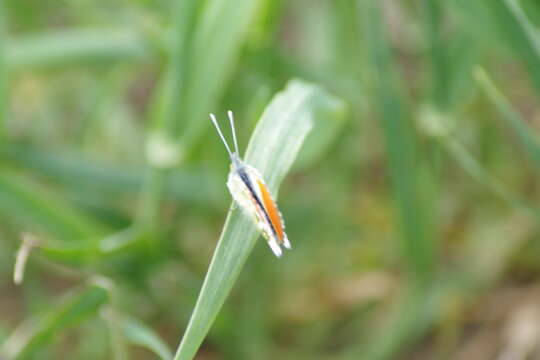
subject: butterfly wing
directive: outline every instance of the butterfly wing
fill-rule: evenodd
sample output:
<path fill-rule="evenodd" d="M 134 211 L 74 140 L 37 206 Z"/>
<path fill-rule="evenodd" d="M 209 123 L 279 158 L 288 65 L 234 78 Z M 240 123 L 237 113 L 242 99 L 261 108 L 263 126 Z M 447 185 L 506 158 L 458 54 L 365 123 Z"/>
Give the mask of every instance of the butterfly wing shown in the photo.
<path fill-rule="evenodd" d="M 241 166 L 233 166 L 231 170 L 227 184 L 233 198 L 247 215 L 252 217 L 268 241 L 269 245 L 276 256 L 280 257 L 282 253 L 280 245 L 290 249 L 290 244 L 284 230 L 284 223 L 276 203 L 273 199 L 264 181 L 257 170 L 248 164 L 242 163 Z"/>

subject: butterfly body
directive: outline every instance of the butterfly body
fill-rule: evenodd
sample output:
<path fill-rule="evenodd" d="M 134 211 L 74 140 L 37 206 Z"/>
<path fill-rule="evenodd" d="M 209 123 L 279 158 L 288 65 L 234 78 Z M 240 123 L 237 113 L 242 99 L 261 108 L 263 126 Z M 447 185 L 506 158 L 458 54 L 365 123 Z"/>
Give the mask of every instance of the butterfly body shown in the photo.
<path fill-rule="evenodd" d="M 286 234 L 283 219 L 275 201 L 258 170 L 252 166 L 243 161 L 238 154 L 233 122 L 232 113 L 229 111 L 229 117 L 233 131 L 233 137 L 235 145 L 235 152 L 231 152 L 217 124 L 215 117 L 211 114 L 212 120 L 229 153 L 231 160 L 231 170 L 228 177 L 227 186 L 234 200 L 245 214 L 253 218 L 259 229 L 267 240 L 268 244 L 275 255 L 279 257 L 282 255 L 282 246 L 290 250 L 291 246 Z"/>

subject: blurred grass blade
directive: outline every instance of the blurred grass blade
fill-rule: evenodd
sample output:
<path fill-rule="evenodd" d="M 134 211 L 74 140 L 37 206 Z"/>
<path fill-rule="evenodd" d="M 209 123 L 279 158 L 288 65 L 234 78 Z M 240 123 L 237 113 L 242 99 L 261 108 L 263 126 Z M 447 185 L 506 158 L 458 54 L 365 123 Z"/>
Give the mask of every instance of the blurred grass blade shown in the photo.
<path fill-rule="evenodd" d="M 531 234 L 535 232 L 538 227 L 538 223 L 537 219 L 525 216 L 522 213 L 516 212 L 510 215 L 506 214 L 489 226 L 482 226 L 466 235 L 471 239 L 461 250 L 461 254 L 458 258 L 463 259 L 463 265 L 458 271 L 463 272 L 461 276 L 465 277 L 470 285 L 484 287 L 491 286 L 500 279 L 508 265 L 510 258 L 514 256 L 530 239 Z M 471 263 L 469 259 L 476 259 Z"/>
<path fill-rule="evenodd" d="M 7 61 L 11 70 L 26 69 L 32 67 L 58 67 L 85 64 L 91 64 L 95 65 L 112 62 L 141 60 L 150 53 L 150 49 L 146 46 L 143 36 L 133 31 L 128 31 L 117 29 L 76 29 L 30 35 L 18 36 L 9 43 Z"/>
<path fill-rule="evenodd" d="M 362 37 L 360 22 L 361 24 L 360 14 L 357 10 L 357 5 L 355 0 L 337 0 L 329 3 L 333 8 L 331 12 L 334 36 L 332 36 L 332 47 L 335 52 L 333 58 L 335 70 L 339 75 L 339 81 L 344 81 L 343 90 L 344 96 L 353 95 L 351 107 L 361 106 L 358 102 L 359 93 L 363 92 L 364 79 L 362 71 L 366 70 L 364 49 L 363 44 L 358 40 Z M 338 76 L 331 83 L 337 85 Z"/>
<path fill-rule="evenodd" d="M 300 151 L 295 167 L 299 168 L 308 166 L 317 161 L 322 154 L 329 148 L 340 133 L 344 126 L 348 109 L 343 101 L 333 97 L 328 97 L 323 99 L 325 104 L 321 104 L 321 109 L 313 115 L 317 118 L 318 130 L 310 133 Z"/>
<path fill-rule="evenodd" d="M 206 128 L 210 125 L 206 119 L 210 109 L 221 95 L 231 74 L 242 45 L 255 18 L 260 0 L 207 0 L 193 35 L 193 40 L 189 62 L 187 85 L 188 92 L 184 93 L 184 102 L 183 117 L 176 117 L 182 119 L 180 132 L 183 146 L 189 149 Z"/>
<path fill-rule="evenodd" d="M 151 351 L 162 360 L 170 360 L 173 356 L 166 343 L 160 338 L 158 334 L 137 319 L 130 317 L 123 317 L 123 323 L 122 323 L 125 339 L 133 344 L 144 347 Z"/>
<path fill-rule="evenodd" d="M 102 317 L 107 327 L 109 339 L 111 355 L 112 360 L 128 360 L 128 348 L 127 343 L 125 340 L 120 316 L 113 306 L 116 302 L 115 298 L 115 294 L 112 294 L 110 302 L 113 305 L 104 305 L 100 311 L 99 315 Z"/>
<path fill-rule="evenodd" d="M 43 345 L 47 342 L 60 331 L 79 323 L 87 317 L 96 313 L 104 303 L 108 301 L 109 295 L 106 287 L 96 283 L 84 289 L 73 294 L 67 299 L 59 304 L 53 305 L 42 315 L 32 319 L 24 323 L 12 333 L 0 349 L 0 354 L 11 360 L 28 358 Z"/>
<path fill-rule="evenodd" d="M 489 174 L 489 173 L 475 157 L 456 139 L 450 136 L 444 138 L 442 143 L 446 149 L 463 169 L 472 177 L 496 195 L 503 200 L 519 209 L 523 210 L 535 218 L 540 221 L 540 211 L 536 205 L 518 197 L 513 191 L 508 188 L 498 180 Z"/>
<path fill-rule="evenodd" d="M 410 267 L 411 272 L 415 279 L 421 281 L 428 279 L 433 269 L 434 244 L 428 219 L 431 212 L 425 209 L 427 204 L 422 201 L 420 189 L 421 183 L 417 154 L 416 136 L 407 120 L 390 47 L 383 27 L 385 23 L 379 9 L 380 3 L 372 0 L 362 2 L 366 22 L 371 66 L 373 70 L 374 80 L 375 103 L 385 139 L 393 191 L 400 220 L 402 235 L 402 249 Z"/>
<path fill-rule="evenodd" d="M 476 80 L 482 88 L 491 102 L 499 111 L 509 127 L 515 132 L 524 148 L 530 156 L 536 166 L 540 168 L 540 141 L 534 129 L 532 129 L 520 115 L 517 111 L 513 109 L 511 104 L 497 88 L 483 68 L 476 68 L 474 74 Z"/>
<path fill-rule="evenodd" d="M 0 0 L 0 139 L 2 138 L 6 130 L 5 127 L 7 112 L 7 107 L 8 101 L 7 102 L 8 91 L 7 86 L 8 78 L 7 80 L 8 73 L 7 69 L 6 52 L 7 35 L 6 12 L 6 7 L 4 3 L 5 0 Z"/>
<path fill-rule="evenodd" d="M 142 203 L 138 221 L 145 226 L 155 225 L 167 169 L 175 166 L 194 143 L 208 124 L 205 119 L 215 101 L 220 97 L 250 26 L 254 18 L 259 0 L 209 0 L 205 2 L 194 0 L 178 0 L 178 10 L 173 15 L 174 29 L 169 67 L 165 72 L 150 115 L 154 127 L 148 139 L 147 148 L 147 159 L 152 167 L 149 171 L 142 195 Z M 151 149 L 167 150 L 156 152 Z M 177 143 L 179 136 L 182 142 Z"/>
<path fill-rule="evenodd" d="M 540 92 L 540 42 L 537 29 L 533 26 L 521 8 L 520 4 L 515 0 L 487 1 L 483 1 L 490 6 L 499 23 L 501 36 L 508 36 L 508 45 L 512 46 L 521 57 L 528 69 L 537 91 Z"/>
<path fill-rule="evenodd" d="M 353 358 L 374 360 L 391 359 L 401 348 L 417 338 L 430 327 L 435 317 L 435 309 L 428 309 L 429 302 L 435 295 L 434 268 L 435 240 L 433 226 L 433 214 L 435 210 L 435 200 L 432 191 L 426 191 L 425 184 L 434 184 L 433 174 L 421 168 L 418 158 L 416 136 L 407 118 L 401 86 L 394 62 L 392 51 L 385 27 L 386 22 L 381 9 L 381 2 L 374 0 L 358 1 L 366 28 L 370 70 L 373 75 L 374 101 L 385 140 L 386 150 L 395 206 L 398 213 L 402 255 L 409 269 L 409 281 L 405 287 L 405 294 L 397 298 L 394 311 L 389 313 L 383 325 L 374 328 L 369 339 L 345 351 L 345 359 Z"/>
<path fill-rule="evenodd" d="M 449 34 L 446 26 L 449 18 L 447 9 L 449 4 L 439 0 L 422 0 L 423 13 L 424 37 L 428 47 L 427 52 L 430 68 L 428 80 L 427 99 L 439 112 L 448 112 L 455 108 L 461 107 L 472 95 L 474 88 L 470 74 L 470 68 L 480 60 L 478 55 L 481 51 L 480 47 L 474 44 L 475 39 L 468 32 L 464 31 Z M 469 13 L 474 11 L 478 6 L 475 2 L 468 2 L 465 6 L 471 6 Z M 476 17 L 474 21 L 481 22 Z M 488 24 L 481 24 L 487 26 Z"/>
<path fill-rule="evenodd" d="M 277 195 L 279 185 L 293 163 L 306 137 L 313 127 L 317 127 L 317 112 L 326 111 L 326 107 L 336 101 L 318 87 L 298 81 L 291 81 L 284 91 L 276 95 L 263 114 L 251 138 L 245 158 L 248 163 L 258 168 L 272 192 Z M 237 209 L 229 212 L 225 225 L 188 326 L 175 356 L 175 360 L 187 360 L 193 358 L 238 276 L 258 237 L 258 233 L 253 222 Z M 324 119 L 325 122 L 333 119 Z M 272 256 L 269 251 L 268 256 Z"/>
<path fill-rule="evenodd" d="M 425 130 L 427 134 L 437 139 L 441 145 L 450 155 L 472 178 L 480 183 L 488 190 L 498 197 L 516 208 L 524 211 L 538 220 L 540 220 L 540 210 L 534 203 L 520 197 L 511 189 L 510 189 L 489 173 L 479 160 L 476 159 L 450 130 L 448 126 L 450 119 L 442 113 L 437 112 L 434 108 L 425 107 L 419 116 L 419 124 L 423 124 Z M 506 115 L 513 116 L 518 116 L 510 121 L 521 121 L 518 115 L 514 113 L 509 104 L 501 102 L 499 105 L 504 106 L 504 111 L 511 111 Z M 490 80 L 478 71 L 474 74 L 478 82 L 488 81 Z M 496 90 L 493 86 L 493 89 L 485 91 Z M 498 100 L 505 100 L 502 97 Z M 524 136 L 534 136 L 528 134 Z M 490 95 L 498 95 L 494 93 Z M 490 84 L 487 83 L 482 86 Z"/>
<path fill-rule="evenodd" d="M 483 0 L 484 6 L 488 7 L 494 17 L 499 29 L 499 33 L 501 37 L 505 38 L 508 44 L 521 58 L 525 63 L 531 76 L 531 80 L 536 87 L 537 91 L 540 92 L 540 42 L 537 29 L 532 25 L 516 0 L 503 0 L 497 1 Z"/>
<path fill-rule="evenodd" d="M 521 0 L 520 3 L 523 9 L 524 13 L 526 13 L 529 17 L 532 23 L 538 27 L 540 27 L 540 3 L 536 0 Z"/>
<path fill-rule="evenodd" d="M 146 140 L 146 156 L 149 166 L 141 195 L 141 203 L 137 223 L 146 227 L 152 227 L 156 226 L 160 202 L 162 195 L 165 181 L 166 171 L 177 164 L 183 154 L 179 146 L 175 141 L 174 136 L 178 126 L 178 119 L 186 119 L 182 114 L 184 101 L 183 97 L 185 89 L 189 89 L 186 78 L 189 71 L 189 58 L 191 54 L 192 34 L 192 28 L 196 26 L 199 8 L 202 3 L 196 0 L 175 0 L 175 9 L 172 13 L 172 29 L 170 55 L 168 65 L 152 100 L 152 104 L 149 114 L 151 121 L 151 128 Z"/>
<path fill-rule="evenodd" d="M 486 0 L 473 1 L 465 0 L 457 0 L 448 2 L 448 3 L 456 6 L 461 9 L 462 13 L 467 19 L 466 23 L 473 26 L 479 36 L 478 42 L 494 41 L 495 38 L 495 44 L 501 40 L 505 42 L 507 47 L 524 62 L 528 70 L 533 84 L 540 93 L 540 42 L 538 39 L 538 31 L 535 27 L 529 20 L 516 0 L 496 0 L 498 1 Z M 494 32 L 499 36 L 492 36 Z"/>
<path fill-rule="evenodd" d="M 386 310 L 391 321 L 388 326 L 373 330 L 376 335 L 372 338 L 377 346 L 371 345 L 370 340 L 366 342 L 361 342 L 361 346 L 353 347 L 356 351 L 347 351 L 342 360 L 372 360 L 393 359 L 400 358 L 396 355 L 403 346 L 410 345 L 421 338 L 424 332 L 434 325 L 440 314 L 440 301 L 450 298 L 456 286 L 451 280 L 440 277 L 427 288 L 419 288 L 414 287 L 407 289 L 405 293 L 401 294 L 402 300 Z"/>
<path fill-rule="evenodd" d="M 40 250 L 50 258 L 55 260 L 68 262 L 69 264 L 83 263 L 93 258 L 104 258 L 110 255 L 113 255 L 132 250 L 136 250 L 138 246 L 142 245 L 154 240 L 155 234 L 149 229 L 131 226 L 99 238 L 84 242 L 80 241 L 67 242 L 49 241 L 45 244 L 40 246 Z"/>
<path fill-rule="evenodd" d="M 162 82 L 160 91 L 157 95 L 159 103 L 155 109 L 155 113 L 152 114 L 155 127 L 160 131 L 170 133 L 174 133 L 178 125 L 178 118 L 183 108 L 182 97 L 186 88 L 186 77 L 188 74 L 188 64 L 191 53 L 190 48 L 193 32 L 201 2 L 197 0 L 176 0 L 175 9 L 173 13 L 173 26 L 170 44 L 171 44 L 169 64 L 161 80 Z"/>
<path fill-rule="evenodd" d="M 431 62 L 432 73 L 431 82 L 431 95 L 434 103 L 441 109 L 445 109 L 449 105 L 450 99 L 451 81 L 453 72 L 448 63 L 448 41 L 444 41 L 442 26 L 443 22 L 442 2 L 437 0 L 422 0 L 424 11 L 425 34 L 426 34 L 429 46 L 429 55 Z"/>
<path fill-rule="evenodd" d="M 69 242 L 89 240 L 105 233 L 105 229 L 98 223 L 52 195 L 44 191 L 34 183 L 16 173 L 3 169 L 0 173 L 0 213 L 13 219 L 26 226 L 36 228 L 37 232 L 44 231 L 49 235 L 57 240 Z"/>
<path fill-rule="evenodd" d="M 83 154 L 75 152 L 71 149 L 61 149 L 53 151 L 31 146 L 11 143 L 0 148 L 0 161 L 8 164 L 28 174 L 34 175 L 74 189 L 84 189 L 84 192 L 95 200 L 116 201 L 120 198 L 137 193 L 142 188 L 144 177 L 144 167 L 122 166 L 109 164 L 103 161 L 98 161 Z M 180 171 L 171 173 L 164 185 L 164 192 L 168 198 L 181 200 L 185 202 L 195 202 L 212 206 L 219 200 L 218 185 L 221 189 L 221 184 L 203 169 L 197 168 L 184 168 Z M 204 193 L 197 191 L 202 184 L 212 190 Z"/>

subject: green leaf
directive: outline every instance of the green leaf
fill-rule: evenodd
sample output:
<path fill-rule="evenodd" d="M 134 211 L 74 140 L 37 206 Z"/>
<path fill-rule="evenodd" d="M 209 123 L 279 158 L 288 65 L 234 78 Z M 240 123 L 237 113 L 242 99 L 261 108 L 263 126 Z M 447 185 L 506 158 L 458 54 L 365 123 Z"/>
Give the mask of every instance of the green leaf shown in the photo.
<path fill-rule="evenodd" d="M 172 359 L 172 354 L 167 345 L 154 331 L 143 323 L 136 319 L 131 317 L 124 317 L 122 326 L 126 340 L 127 340 L 133 344 L 142 346 L 153 352 L 155 354 L 162 360 L 167 360 Z"/>
<path fill-rule="evenodd" d="M 107 288 L 97 283 L 90 286 L 73 294 L 59 304 L 51 305 L 50 309 L 45 313 L 24 323 L 13 332 L 0 349 L 0 355 L 4 355 L 9 359 L 24 359 L 28 358 L 43 345 L 59 332 L 79 323 L 85 318 L 94 314 L 99 310 L 102 305 L 108 301 L 109 296 Z"/>
<path fill-rule="evenodd" d="M 318 127 L 322 119 L 314 115 L 322 111 L 328 111 L 327 106 L 337 101 L 319 87 L 295 80 L 290 82 L 284 91 L 276 95 L 263 114 L 251 138 L 244 160 L 260 171 L 272 193 L 277 196 L 279 185 L 291 167 L 306 137 L 314 127 Z M 193 358 L 236 280 L 258 237 L 258 233 L 252 220 L 236 209 L 229 212 L 227 219 L 185 334 L 175 356 L 175 360 L 185 360 Z M 333 121 L 331 118 L 324 121 Z"/>

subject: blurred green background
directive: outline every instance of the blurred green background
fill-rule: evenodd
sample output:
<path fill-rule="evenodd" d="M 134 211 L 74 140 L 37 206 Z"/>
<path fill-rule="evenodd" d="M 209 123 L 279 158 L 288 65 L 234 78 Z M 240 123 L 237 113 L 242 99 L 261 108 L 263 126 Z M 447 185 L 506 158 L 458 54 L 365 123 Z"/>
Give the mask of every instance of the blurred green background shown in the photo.
<path fill-rule="evenodd" d="M 275 93 L 296 77 L 325 89 L 340 106 L 339 114 L 328 115 L 306 140 L 303 154 L 282 183 L 279 201 L 293 249 L 277 260 L 260 238 L 198 353 L 196 359 L 528 359 L 540 356 L 540 217 L 538 173 L 540 169 L 540 3 L 535 0 L 387 0 L 84 0 L 74 1 L 0 0 L 0 359 L 171 359 L 185 331 L 231 201 L 225 182 L 230 162 L 207 117 L 213 111 L 224 121 L 226 109 L 235 110 L 240 147 L 244 149 L 258 120 Z M 13 284 L 15 256 L 20 247 L 30 251 L 21 285 Z"/>

